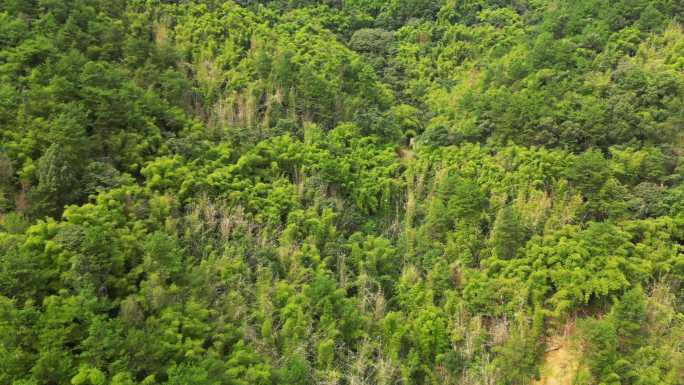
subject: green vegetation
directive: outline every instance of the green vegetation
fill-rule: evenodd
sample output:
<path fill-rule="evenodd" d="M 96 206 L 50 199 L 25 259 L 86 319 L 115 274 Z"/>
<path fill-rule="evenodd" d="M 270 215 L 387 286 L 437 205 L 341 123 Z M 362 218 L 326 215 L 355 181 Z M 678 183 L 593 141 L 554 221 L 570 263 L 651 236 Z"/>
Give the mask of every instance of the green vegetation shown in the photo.
<path fill-rule="evenodd" d="M 684 2 L 673 0 L 388 0 L 275 0 L 0 0 L 0 384 L 28 385 L 529 384 L 539 379 L 547 339 L 574 323 L 581 360 L 575 385 L 684 385 Z"/>

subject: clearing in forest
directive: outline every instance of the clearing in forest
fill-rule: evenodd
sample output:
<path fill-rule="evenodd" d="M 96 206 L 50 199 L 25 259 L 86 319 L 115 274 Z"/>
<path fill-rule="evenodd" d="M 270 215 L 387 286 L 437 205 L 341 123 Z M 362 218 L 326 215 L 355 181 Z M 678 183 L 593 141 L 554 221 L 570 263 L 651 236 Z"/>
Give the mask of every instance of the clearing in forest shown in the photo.
<path fill-rule="evenodd" d="M 571 338 L 571 333 L 566 332 L 562 335 L 551 337 L 548 343 L 546 352 L 545 352 L 541 369 L 541 379 L 532 383 L 535 385 L 572 385 L 578 372 L 580 358 L 578 353 L 572 343 Z"/>

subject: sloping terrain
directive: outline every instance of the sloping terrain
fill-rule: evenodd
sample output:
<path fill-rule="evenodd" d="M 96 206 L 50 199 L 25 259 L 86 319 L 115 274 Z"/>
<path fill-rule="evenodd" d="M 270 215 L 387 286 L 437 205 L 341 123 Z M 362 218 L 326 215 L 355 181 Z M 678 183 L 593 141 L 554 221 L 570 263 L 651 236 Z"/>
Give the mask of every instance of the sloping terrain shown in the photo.
<path fill-rule="evenodd" d="M 684 385 L 684 0 L 0 0 L 0 385 L 528 385 L 541 374 L 539 384 Z M 542 341 L 571 317 L 578 330 Z"/>
<path fill-rule="evenodd" d="M 534 385 L 573 385 L 575 379 L 578 372 L 581 359 L 579 354 L 572 345 L 571 336 L 569 335 L 552 336 L 547 343 L 548 347 L 545 352 L 540 367 L 540 379 L 534 382 Z"/>

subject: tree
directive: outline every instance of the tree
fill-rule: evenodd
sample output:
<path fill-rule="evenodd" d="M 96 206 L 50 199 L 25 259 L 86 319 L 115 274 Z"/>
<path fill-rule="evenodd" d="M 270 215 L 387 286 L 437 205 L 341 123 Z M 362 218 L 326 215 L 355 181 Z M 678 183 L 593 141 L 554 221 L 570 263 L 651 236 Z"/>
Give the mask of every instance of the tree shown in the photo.
<path fill-rule="evenodd" d="M 517 252 L 518 248 L 522 247 L 527 235 L 527 231 L 516 210 L 513 206 L 508 205 L 500 209 L 497 215 L 490 237 L 490 242 L 492 246 L 493 255 L 502 259 L 510 259 L 515 257 Z"/>
<path fill-rule="evenodd" d="M 617 350 L 618 344 L 617 335 L 614 326 L 610 320 L 598 320 L 590 318 L 582 321 L 578 326 L 581 332 L 583 339 L 583 346 L 584 360 L 589 367 L 591 373 L 595 380 L 607 384 L 620 384 L 620 378 L 615 372 L 615 366 L 618 356 Z"/>
<path fill-rule="evenodd" d="M 53 144 L 39 160 L 37 170 L 38 184 L 31 192 L 31 211 L 34 216 L 46 215 L 53 216 L 58 216 L 65 205 L 75 200 L 79 193 L 78 184 L 78 166 L 75 159 L 68 156 L 59 145 Z"/>
<path fill-rule="evenodd" d="M 621 350 L 634 349 L 643 343 L 643 339 L 641 333 L 646 317 L 646 307 L 643 290 L 639 284 L 637 286 L 625 292 L 621 299 L 611 308 L 612 321 L 615 326 L 616 332 L 620 339 Z"/>

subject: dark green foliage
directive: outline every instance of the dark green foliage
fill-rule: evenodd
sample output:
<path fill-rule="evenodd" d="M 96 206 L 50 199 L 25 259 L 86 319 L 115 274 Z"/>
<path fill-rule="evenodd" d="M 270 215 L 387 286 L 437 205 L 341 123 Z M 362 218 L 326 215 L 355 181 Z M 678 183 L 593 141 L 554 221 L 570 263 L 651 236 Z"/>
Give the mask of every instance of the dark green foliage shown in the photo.
<path fill-rule="evenodd" d="M 614 326 L 610 320 L 603 320 L 587 319 L 579 326 L 584 338 L 588 342 L 583 352 L 588 367 L 593 377 L 602 383 L 609 384 L 620 384 L 620 376 L 615 372 L 618 355 L 617 349 L 618 343 L 617 335 Z"/>
<path fill-rule="evenodd" d="M 644 323 L 646 320 L 646 308 L 643 291 L 639 285 L 637 287 L 626 292 L 622 297 L 618 303 L 613 306 L 612 311 L 613 321 L 617 333 L 623 339 L 622 344 L 627 348 L 640 345 L 642 341 L 642 337 L 641 332 L 644 327 Z"/>
<path fill-rule="evenodd" d="M 525 243 L 526 231 L 521 221 L 520 217 L 515 208 L 508 206 L 504 206 L 497 214 L 491 234 L 492 251 L 494 256 L 503 259 L 510 259 L 515 257 L 517 249 Z"/>

